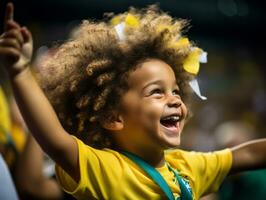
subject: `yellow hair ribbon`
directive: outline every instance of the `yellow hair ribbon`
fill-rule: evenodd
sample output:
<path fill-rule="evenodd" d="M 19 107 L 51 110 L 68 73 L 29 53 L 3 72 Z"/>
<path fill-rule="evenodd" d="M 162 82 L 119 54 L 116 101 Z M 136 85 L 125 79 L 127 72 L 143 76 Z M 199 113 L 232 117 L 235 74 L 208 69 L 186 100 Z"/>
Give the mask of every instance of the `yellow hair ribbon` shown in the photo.
<path fill-rule="evenodd" d="M 137 28 L 140 24 L 139 19 L 135 16 L 129 13 L 125 18 L 125 21 L 121 20 L 121 16 L 117 16 L 111 19 L 110 23 L 113 25 L 116 32 L 120 41 L 126 40 L 125 39 L 126 37 L 125 32 L 125 28 L 129 27 L 132 28 Z"/>
<path fill-rule="evenodd" d="M 140 25 L 139 19 L 135 16 L 131 14 L 127 14 L 126 19 L 125 17 L 125 22 L 126 26 L 137 27 Z"/>
<path fill-rule="evenodd" d="M 188 38 L 180 38 L 178 41 L 170 43 L 169 46 L 170 48 L 179 49 L 190 45 Z"/>
<path fill-rule="evenodd" d="M 184 69 L 188 72 L 192 74 L 196 74 L 195 75 L 198 73 L 200 65 L 199 62 L 200 55 L 202 54 L 202 50 L 198 48 L 195 48 L 188 56 L 184 61 L 183 66 Z"/>
<path fill-rule="evenodd" d="M 115 26 L 116 25 L 118 25 L 121 21 L 121 16 L 116 16 L 114 17 L 110 20 L 110 23 Z"/>

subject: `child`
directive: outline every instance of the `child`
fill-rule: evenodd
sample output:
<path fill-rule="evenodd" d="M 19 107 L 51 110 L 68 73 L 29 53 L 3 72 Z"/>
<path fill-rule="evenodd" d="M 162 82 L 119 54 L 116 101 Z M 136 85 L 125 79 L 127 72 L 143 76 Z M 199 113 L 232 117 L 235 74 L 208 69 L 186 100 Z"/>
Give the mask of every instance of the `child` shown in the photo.
<path fill-rule="evenodd" d="M 181 29 L 186 25 L 185 21 L 175 19 L 153 8 L 139 11 L 133 9 L 126 13 L 113 17 L 110 23 L 106 22 L 97 23 L 85 21 L 75 33 L 73 38 L 56 49 L 55 55 L 44 63 L 41 81 L 48 96 L 58 115 L 59 119 L 32 75 L 29 67 L 32 53 L 32 37 L 27 28 L 21 26 L 13 20 L 13 5 L 8 3 L 5 24 L 5 31 L 0 40 L 0 54 L 1 60 L 9 74 L 18 105 L 30 130 L 43 149 L 57 164 L 56 170 L 58 180 L 65 190 L 70 193 L 78 199 L 180 199 L 198 199 L 204 195 L 217 190 L 226 175 L 250 169 L 262 168 L 266 166 L 266 139 L 249 142 L 234 148 L 211 153 L 199 153 L 177 150 L 165 151 L 166 149 L 178 147 L 180 143 L 180 136 L 188 116 L 187 99 L 189 92 L 188 82 L 193 79 L 198 70 L 198 59 L 202 51 L 194 46 L 185 38 L 181 34 Z M 75 134 L 76 138 L 67 133 Z M 82 138 L 84 142 L 77 138 Z"/>

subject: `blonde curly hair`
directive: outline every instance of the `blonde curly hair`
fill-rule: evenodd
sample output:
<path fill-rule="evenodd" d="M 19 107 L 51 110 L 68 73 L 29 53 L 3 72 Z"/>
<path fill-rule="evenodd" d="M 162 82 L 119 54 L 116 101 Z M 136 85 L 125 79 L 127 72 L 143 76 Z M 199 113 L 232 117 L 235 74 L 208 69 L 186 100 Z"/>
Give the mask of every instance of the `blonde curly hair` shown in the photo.
<path fill-rule="evenodd" d="M 185 58 L 190 54 L 192 47 L 192 43 L 183 43 L 176 45 L 176 41 L 182 38 L 181 32 L 187 25 L 187 21 L 173 18 L 166 13 L 162 12 L 158 7 L 153 5 L 147 8 L 139 10 L 132 8 L 127 12 L 118 15 L 108 14 L 108 20 L 97 22 L 86 20 L 79 26 L 72 38 L 57 48 L 55 54 L 47 58 L 42 64 L 42 70 L 38 77 L 42 87 L 56 111 L 63 126 L 66 130 L 80 138 L 88 144 L 96 148 L 112 147 L 112 141 L 109 134 L 101 125 L 101 121 L 112 120 L 112 110 L 117 109 L 122 95 L 128 90 L 127 78 L 129 73 L 136 69 L 141 63 L 147 59 L 154 58 L 162 60 L 172 67 L 177 77 L 177 83 L 181 89 L 183 101 L 187 103 L 187 98 L 191 92 L 188 83 L 193 77 L 183 69 L 183 63 Z M 124 31 L 125 39 L 120 40 L 114 28 L 114 23 L 125 21 L 129 15 L 138 20 L 138 25 L 127 26 Z"/>

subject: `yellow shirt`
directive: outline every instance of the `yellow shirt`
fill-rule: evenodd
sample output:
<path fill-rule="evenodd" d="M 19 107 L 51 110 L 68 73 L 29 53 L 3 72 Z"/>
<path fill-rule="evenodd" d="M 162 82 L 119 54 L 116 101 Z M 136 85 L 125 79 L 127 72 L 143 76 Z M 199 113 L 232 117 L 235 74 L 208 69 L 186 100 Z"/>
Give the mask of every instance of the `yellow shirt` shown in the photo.
<path fill-rule="evenodd" d="M 56 166 L 56 172 L 57 178 L 65 191 L 71 194 L 78 199 L 83 199 L 90 200 L 94 199 L 133 200 L 153 200 L 166 199 L 165 195 L 159 187 L 139 166 L 122 154 L 116 151 L 109 149 L 98 150 L 86 145 L 80 140 L 76 139 L 78 143 L 79 153 L 80 181 L 77 183 L 65 172 L 58 166 Z M 232 158 L 231 151 L 228 149 L 211 153 L 204 153 L 188 152 L 180 150 L 175 150 L 167 151 L 165 155 L 166 161 L 175 169 L 179 170 L 181 176 L 188 180 L 193 192 L 193 199 L 198 199 L 205 194 L 216 191 L 231 168 Z M 180 195 L 180 187 L 173 182 L 174 177 L 166 165 L 157 169 L 165 179 L 176 197 Z"/>
<path fill-rule="evenodd" d="M 16 162 L 18 154 L 17 153 L 22 151 L 25 143 L 26 137 L 26 136 L 22 127 L 11 121 L 9 105 L 3 90 L 0 85 L 0 144 L 4 150 L 3 155 L 2 155 L 4 158 L 8 166 L 12 168 L 13 164 Z"/>
<path fill-rule="evenodd" d="M 4 143 L 4 145 L 7 141 L 7 136 L 6 138 L 7 133 L 9 133 L 11 125 L 9 113 L 8 104 L 4 93 L 0 85 L 0 143 Z"/>

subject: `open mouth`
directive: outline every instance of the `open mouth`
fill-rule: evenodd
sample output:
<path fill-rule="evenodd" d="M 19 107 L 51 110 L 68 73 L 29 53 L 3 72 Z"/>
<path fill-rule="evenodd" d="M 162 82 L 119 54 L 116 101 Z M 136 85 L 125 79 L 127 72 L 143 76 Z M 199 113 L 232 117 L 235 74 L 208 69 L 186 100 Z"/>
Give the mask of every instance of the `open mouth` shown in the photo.
<path fill-rule="evenodd" d="M 172 115 L 168 116 L 161 118 L 160 123 L 164 126 L 168 128 L 172 128 L 177 127 L 177 123 L 181 120 L 181 116 L 179 115 Z"/>

